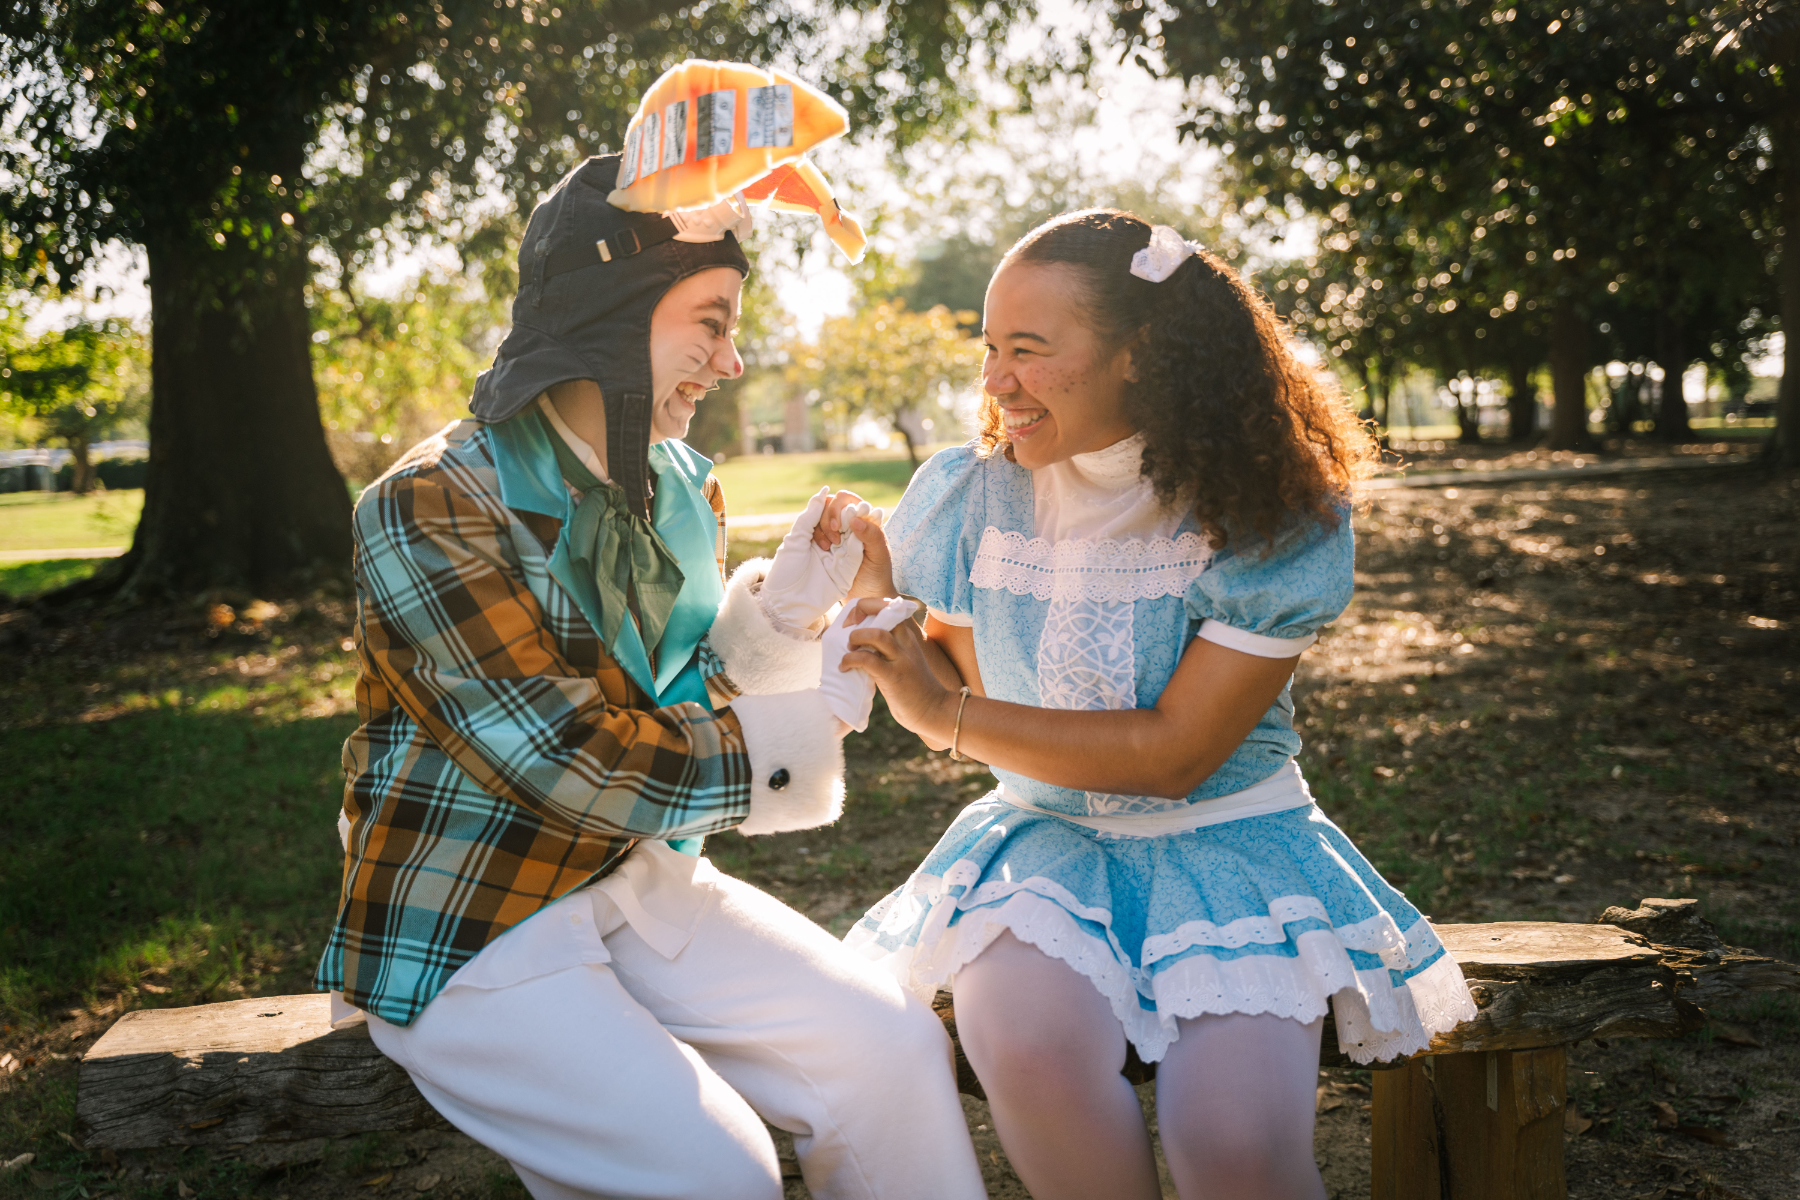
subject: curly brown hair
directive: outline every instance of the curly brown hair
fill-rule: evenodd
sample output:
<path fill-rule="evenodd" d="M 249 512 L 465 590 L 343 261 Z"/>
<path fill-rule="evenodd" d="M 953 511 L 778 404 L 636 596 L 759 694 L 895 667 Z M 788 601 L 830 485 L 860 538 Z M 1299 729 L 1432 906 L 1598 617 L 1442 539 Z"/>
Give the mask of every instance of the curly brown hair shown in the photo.
<path fill-rule="evenodd" d="M 1236 532 L 1252 532 L 1270 547 L 1303 515 L 1330 529 L 1342 519 L 1354 481 L 1368 474 L 1376 452 L 1373 440 L 1328 381 L 1294 357 L 1277 317 L 1263 299 L 1220 259 L 1203 249 L 1183 262 L 1166 280 L 1156 284 L 1130 274 L 1131 257 L 1149 244 L 1152 226 L 1133 214 L 1113 209 L 1090 209 L 1060 216 L 1026 234 L 1001 261 L 1067 265 L 1078 273 L 1090 326 L 1109 349 L 1131 344 L 1138 382 L 1127 393 L 1127 417 L 1146 435 L 1142 468 L 1163 504 L 1191 507 L 1216 550 Z M 977 437 L 983 453 L 1010 446 L 995 397 L 984 394 Z"/>

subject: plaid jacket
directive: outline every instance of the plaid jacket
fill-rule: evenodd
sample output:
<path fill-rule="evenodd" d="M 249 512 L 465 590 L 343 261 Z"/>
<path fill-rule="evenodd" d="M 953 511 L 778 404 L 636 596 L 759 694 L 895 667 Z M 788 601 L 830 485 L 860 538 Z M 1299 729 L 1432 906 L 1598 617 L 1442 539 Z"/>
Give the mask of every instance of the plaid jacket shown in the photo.
<path fill-rule="evenodd" d="M 569 892 L 611 872 L 639 838 L 680 839 L 732 828 L 750 812 L 750 765 L 736 715 L 691 701 L 663 706 L 607 649 L 557 574 L 556 535 L 573 506 L 551 456 L 521 452 L 520 433 L 465 419 L 421 443 L 362 495 L 355 511 L 356 638 L 361 662 L 356 694 L 361 725 L 343 747 L 350 836 L 338 915 L 314 983 L 395 1024 L 409 1025 L 455 971 L 495 938 Z M 733 691 L 704 640 L 695 659 L 714 706 L 725 704 Z M 703 492 L 717 518 L 716 557 L 723 571 L 723 497 L 715 477 L 704 473 Z M 698 477 L 710 465 L 680 446 L 672 451 Z"/>

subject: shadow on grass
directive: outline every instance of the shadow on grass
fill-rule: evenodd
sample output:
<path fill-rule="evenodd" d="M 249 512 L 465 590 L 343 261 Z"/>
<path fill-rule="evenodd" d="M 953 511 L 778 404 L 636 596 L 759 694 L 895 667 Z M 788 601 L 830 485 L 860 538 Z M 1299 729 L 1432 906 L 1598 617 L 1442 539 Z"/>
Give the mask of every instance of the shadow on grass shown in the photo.
<path fill-rule="evenodd" d="M 334 827 L 341 785 L 338 748 L 355 724 L 346 716 L 275 723 L 247 715 L 187 712 L 155 712 L 104 722 L 60 724 L 0 734 L 0 760 L 11 797 L 0 814 L 0 840 L 10 849 L 0 872 L 0 1015 L 10 1024 L 51 1022 L 72 1006 L 105 1012 L 123 1006 L 200 1003 L 263 990 L 304 987 L 332 917 L 343 862 Z"/>

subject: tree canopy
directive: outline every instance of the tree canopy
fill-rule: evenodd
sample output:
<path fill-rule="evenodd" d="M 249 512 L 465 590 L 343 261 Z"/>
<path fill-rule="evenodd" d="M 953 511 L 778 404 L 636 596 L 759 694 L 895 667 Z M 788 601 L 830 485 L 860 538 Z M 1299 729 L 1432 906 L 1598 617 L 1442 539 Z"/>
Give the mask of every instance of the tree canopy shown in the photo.
<path fill-rule="evenodd" d="M 33 337 L 26 333 L 24 305 L 16 298 L 0 307 L 0 408 L 34 421 L 44 436 L 64 441 L 75 457 L 72 490 L 82 494 L 94 487 L 95 475 L 89 456 L 89 444 L 125 420 L 141 415 L 146 406 L 148 387 L 148 349 L 141 334 L 130 322 L 115 318 L 95 320 L 80 318 L 65 328 Z"/>
<path fill-rule="evenodd" d="M 1372 365 L 1399 353 L 1418 363 L 1455 352 L 1471 367 L 1551 360 L 1560 399 L 1555 437 L 1566 441 L 1586 434 L 1582 378 L 1616 328 L 1648 327 L 1635 350 L 1656 360 L 1738 354 L 1777 301 L 1770 265 L 1781 223 L 1770 125 L 1786 102 L 1782 73 L 1750 55 L 1715 54 L 1727 28 L 1723 10 L 1683 0 L 1606 0 L 1566 8 L 1566 0 L 1526 0 L 1520 3 L 1220 0 L 1181 8 L 1169 20 L 1126 27 L 1169 71 L 1197 83 L 1188 133 L 1225 146 L 1242 190 L 1312 213 L 1320 221 L 1319 307 L 1306 315 L 1333 351 Z"/>
<path fill-rule="evenodd" d="M 339 290 L 387 249 L 422 238 L 453 242 L 470 258 L 507 259 L 510 224 L 575 161 L 615 145 L 642 91 L 664 68 L 693 55 L 803 66 L 853 113 L 853 127 L 902 142 L 954 117 L 966 99 L 957 80 L 1022 10 L 1019 0 L 906 2 L 664 4 L 597 0 L 275 0 L 251 5 L 164 0 L 20 0 L 0 12 L 0 255 L 23 282 L 70 288 L 109 241 L 143 245 L 149 258 L 153 332 L 153 450 L 143 519 L 131 552 L 108 568 L 94 589 L 138 592 L 224 586 L 274 587 L 343 573 L 349 561 L 348 501 L 326 446 L 312 374 L 306 290 L 317 269 L 333 272 Z"/>

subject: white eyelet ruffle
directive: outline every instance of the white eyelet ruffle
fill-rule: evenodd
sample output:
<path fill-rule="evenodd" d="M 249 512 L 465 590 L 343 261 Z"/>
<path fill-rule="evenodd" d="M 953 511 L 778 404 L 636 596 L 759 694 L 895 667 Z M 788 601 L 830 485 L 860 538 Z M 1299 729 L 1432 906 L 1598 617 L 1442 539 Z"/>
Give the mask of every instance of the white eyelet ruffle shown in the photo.
<path fill-rule="evenodd" d="M 1212 558 L 1211 546 L 1197 533 L 1187 532 L 1174 537 L 1073 539 L 1053 542 L 991 527 L 984 530 L 970 574 L 973 586 L 1033 596 L 1039 600 L 1064 599 L 1117 603 L 1182 594 Z"/>

